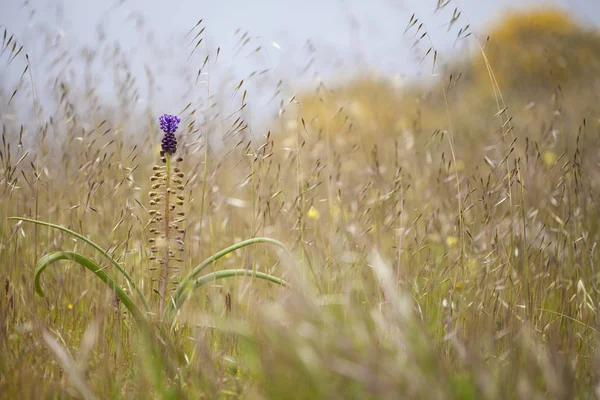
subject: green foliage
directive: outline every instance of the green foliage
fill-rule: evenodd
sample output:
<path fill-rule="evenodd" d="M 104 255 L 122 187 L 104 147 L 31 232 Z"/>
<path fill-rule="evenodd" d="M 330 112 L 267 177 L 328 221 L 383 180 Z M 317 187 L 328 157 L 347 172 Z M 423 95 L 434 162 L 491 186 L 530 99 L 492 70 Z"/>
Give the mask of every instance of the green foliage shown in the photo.
<path fill-rule="evenodd" d="M 253 274 L 260 278 L 270 280 L 275 283 L 285 286 L 286 282 L 282 280 L 260 272 L 241 270 L 247 272 L 236 274 L 238 270 L 219 271 L 219 275 L 209 274 L 196 278 L 204 269 L 214 263 L 219 259 L 241 248 L 258 243 L 269 243 L 286 250 L 285 246 L 281 243 L 275 240 L 267 238 L 253 238 L 235 244 L 216 253 L 205 260 L 193 269 L 179 284 L 167 306 L 166 315 L 171 315 L 180 309 L 192 290 L 214 279 L 221 279 L 222 277 L 243 275 L 254 276 Z"/>
<path fill-rule="evenodd" d="M 145 353 L 149 355 L 146 360 L 147 372 L 157 392 L 162 394 L 162 398 L 167 399 L 178 398 L 174 389 L 169 387 L 162 375 L 161 366 L 163 362 L 156 342 L 153 338 L 154 334 L 150 322 L 126 293 L 104 269 L 87 257 L 73 251 L 60 251 L 47 254 L 40 258 L 35 271 L 34 282 L 37 294 L 44 298 L 45 294 L 40 283 L 41 275 L 47 267 L 58 261 L 65 260 L 72 261 L 82 266 L 96 275 L 113 292 L 116 297 L 129 311 L 140 328 L 142 340 L 145 346 Z M 286 286 L 285 281 L 266 273 L 241 269 L 216 271 L 202 276 L 193 280 L 203 269 L 222 257 L 232 252 L 249 245 L 262 242 L 271 243 L 285 249 L 284 245 L 272 239 L 264 238 L 254 238 L 229 247 L 208 258 L 188 275 L 183 281 L 179 289 L 175 292 L 177 296 L 170 300 L 170 310 L 164 314 L 166 326 L 174 327 L 176 315 L 174 311 L 178 310 L 188 298 L 191 291 L 216 280 L 240 276 L 246 276 L 264 280 L 281 285 Z M 71 230 L 61 226 L 26 218 L 12 217 L 8 219 L 23 221 L 54 228 L 68 233 L 82 240 L 111 260 L 121 274 L 136 288 L 144 305 L 147 306 L 147 301 L 127 272 L 99 246 L 94 242 Z M 86 396 L 87 391 L 81 393 Z"/>
<path fill-rule="evenodd" d="M 275 240 L 267 238 L 254 238 L 239 243 L 222 250 L 206 260 L 193 270 L 181 283 L 170 302 L 177 311 L 189 296 L 190 291 L 214 280 L 237 276 L 249 276 L 266 280 L 285 286 L 287 282 L 271 275 L 256 271 L 238 270 L 227 270 L 210 273 L 200 277 L 191 282 L 204 268 L 210 265 L 220 258 L 243 247 L 262 242 L 274 244 L 285 249 L 283 244 Z M 34 278 L 36 291 L 41 297 L 45 296 L 40 283 L 41 273 L 52 263 L 62 260 L 71 260 L 81 265 L 92 272 L 104 282 L 124 304 L 138 323 L 145 318 L 131 299 L 98 264 L 86 257 L 75 252 L 62 251 L 48 254 L 39 259 Z M 92 241 L 75 232 L 64 227 L 41 221 L 17 217 L 11 217 L 10 219 L 29 222 L 50 227 L 64 231 L 78 238 L 82 239 L 104 255 L 112 260 L 122 274 L 127 278 L 128 282 L 136 286 L 129 274 L 100 247 Z M 148 304 L 144 296 L 140 293 L 144 305 Z M 173 324 L 175 320 L 169 319 L 166 323 Z M 176 315 L 171 312 L 168 315 L 173 319 Z"/>
<path fill-rule="evenodd" d="M 138 308 L 121 287 L 96 263 L 83 255 L 74 252 L 64 251 L 47 254 L 40 258 L 37 265 L 34 278 L 35 289 L 38 295 L 45 297 L 40 281 L 41 274 L 47 267 L 55 262 L 62 260 L 74 261 L 92 272 L 110 288 L 118 299 L 122 302 L 139 324 L 143 323 L 145 318 Z"/>

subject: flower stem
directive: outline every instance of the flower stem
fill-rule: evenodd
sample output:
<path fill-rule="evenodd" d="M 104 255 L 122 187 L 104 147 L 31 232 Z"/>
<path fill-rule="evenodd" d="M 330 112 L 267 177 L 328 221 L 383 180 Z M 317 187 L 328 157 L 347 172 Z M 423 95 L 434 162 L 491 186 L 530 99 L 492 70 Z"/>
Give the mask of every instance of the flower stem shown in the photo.
<path fill-rule="evenodd" d="M 167 294 L 169 278 L 170 242 L 169 244 L 170 222 L 170 193 L 171 171 L 171 154 L 165 154 L 166 164 L 165 198 L 164 199 L 165 206 L 164 219 L 164 232 L 165 252 L 163 273 L 160 279 L 159 287 L 160 297 L 160 307 L 159 305 L 160 313 L 162 314 Z"/>

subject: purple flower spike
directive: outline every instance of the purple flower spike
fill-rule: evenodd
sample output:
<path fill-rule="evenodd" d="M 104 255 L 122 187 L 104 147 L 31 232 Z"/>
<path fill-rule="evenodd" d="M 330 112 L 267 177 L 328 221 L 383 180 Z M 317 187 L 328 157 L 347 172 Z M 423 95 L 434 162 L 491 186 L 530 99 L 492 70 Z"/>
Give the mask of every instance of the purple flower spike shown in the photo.
<path fill-rule="evenodd" d="M 182 121 L 177 116 L 165 114 L 159 118 L 160 126 L 165 134 L 161 142 L 162 146 L 162 152 L 165 154 L 175 154 L 177 147 L 177 142 L 176 138 L 174 134 L 178 127 L 178 124 Z"/>

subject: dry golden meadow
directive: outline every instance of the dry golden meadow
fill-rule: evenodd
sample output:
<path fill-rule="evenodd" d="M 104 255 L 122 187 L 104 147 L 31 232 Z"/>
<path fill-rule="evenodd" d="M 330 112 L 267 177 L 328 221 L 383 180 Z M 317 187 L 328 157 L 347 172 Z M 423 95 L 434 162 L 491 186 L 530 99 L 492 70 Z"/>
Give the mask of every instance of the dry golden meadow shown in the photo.
<path fill-rule="evenodd" d="M 599 345 L 600 213 L 600 34 L 553 10 L 534 10 L 497 21 L 484 35 L 475 36 L 465 16 L 448 1 L 437 4 L 448 14 L 448 34 L 472 45 L 469 53 L 443 59 L 417 14 L 403 24 L 405 44 L 420 50 L 421 68 L 434 78 L 401 84 L 375 75 L 288 91 L 290 82 L 279 84 L 274 95 L 280 110 L 265 132 L 254 132 L 246 114 L 248 77 L 211 88 L 206 71 L 219 69 L 218 53 L 203 45 L 205 22 L 192 27 L 186 38 L 196 58 L 190 84 L 198 97 L 180 110 L 155 109 L 151 101 L 139 111 L 140 86 L 158 84 L 152 76 L 137 76 L 128 70 L 127 55 L 106 44 L 66 55 L 48 36 L 51 81 L 34 82 L 29 55 L 16 36 L 3 29 L 1 59 L 6 70 L 20 68 L 19 74 L 0 88 L 2 135 L 0 157 L 0 398 L 93 398 L 394 399 L 591 399 L 600 396 Z M 92 59 L 99 60 L 114 77 L 115 97 L 107 102 L 93 78 L 74 86 L 67 70 Z M 167 112 L 179 116 L 177 151 L 161 158 L 159 116 Z M 33 87 L 46 84 L 53 89 L 51 105 L 42 104 Z M 249 42 L 243 33 L 239 47 Z"/>

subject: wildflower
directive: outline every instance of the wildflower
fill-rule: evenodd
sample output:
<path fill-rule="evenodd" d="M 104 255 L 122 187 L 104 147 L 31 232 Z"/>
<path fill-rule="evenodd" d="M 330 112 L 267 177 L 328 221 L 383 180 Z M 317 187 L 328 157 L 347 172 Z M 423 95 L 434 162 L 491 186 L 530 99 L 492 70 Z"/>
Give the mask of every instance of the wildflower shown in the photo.
<path fill-rule="evenodd" d="M 458 242 L 458 238 L 455 236 L 448 236 L 446 240 L 446 244 L 450 247 L 451 247 L 455 246 Z"/>
<path fill-rule="evenodd" d="M 181 157 L 170 159 L 177 149 L 177 142 L 175 133 L 181 120 L 176 115 L 165 114 L 159 117 L 160 127 L 164 134 L 161 144 L 160 154 L 164 165 L 157 165 L 153 167 L 154 174 L 150 179 L 151 183 L 149 197 L 151 206 L 165 207 L 163 211 L 155 210 L 150 211 L 152 227 L 149 232 L 154 236 L 147 239 L 150 244 L 150 258 L 156 265 L 150 269 L 157 272 L 158 288 L 154 290 L 160 296 L 160 311 L 162 311 L 168 298 L 168 293 L 179 271 L 178 263 L 182 262 L 184 229 L 178 223 L 185 221 L 185 213 L 181 208 L 184 204 L 184 197 L 181 192 L 185 187 L 184 174 L 176 163 L 183 161 Z"/>
<path fill-rule="evenodd" d="M 165 134 L 163 138 L 161 143 L 162 147 L 162 154 L 174 154 L 176 150 L 177 146 L 177 142 L 176 138 L 174 134 L 178 127 L 178 124 L 182 121 L 176 116 L 167 114 L 163 114 L 159 119 L 161 129 Z"/>
<path fill-rule="evenodd" d="M 71 310 L 73 309 L 73 305 L 69 303 L 67 307 L 70 311 Z"/>
<path fill-rule="evenodd" d="M 557 154 L 552 151 L 546 151 L 543 156 L 544 161 L 547 167 L 549 167 L 553 165 L 557 160 Z"/>
<path fill-rule="evenodd" d="M 307 213 L 307 216 L 311 219 L 318 220 L 320 217 L 320 213 L 313 207 L 315 206 L 311 206 L 311 207 Z"/>

